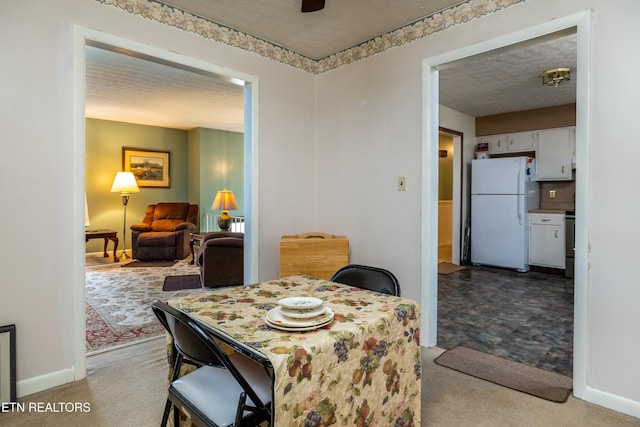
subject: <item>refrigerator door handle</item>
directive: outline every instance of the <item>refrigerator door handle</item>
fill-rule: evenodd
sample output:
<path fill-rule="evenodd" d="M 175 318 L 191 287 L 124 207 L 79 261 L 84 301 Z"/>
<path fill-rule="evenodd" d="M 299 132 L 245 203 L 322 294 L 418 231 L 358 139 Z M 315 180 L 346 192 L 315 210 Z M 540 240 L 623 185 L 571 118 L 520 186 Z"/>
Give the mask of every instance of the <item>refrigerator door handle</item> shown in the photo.
<path fill-rule="evenodd" d="M 520 197 L 518 195 L 517 200 L 517 214 L 520 226 L 521 224 L 522 226 L 522 209 Z"/>
<path fill-rule="evenodd" d="M 518 191 L 517 204 L 517 214 L 520 226 L 521 224 L 522 226 L 522 209 L 520 197 L 520 194 L 522 194 L 521 189 L 521 172 L 519 169 L 518 173 L 517 186 Z"/>

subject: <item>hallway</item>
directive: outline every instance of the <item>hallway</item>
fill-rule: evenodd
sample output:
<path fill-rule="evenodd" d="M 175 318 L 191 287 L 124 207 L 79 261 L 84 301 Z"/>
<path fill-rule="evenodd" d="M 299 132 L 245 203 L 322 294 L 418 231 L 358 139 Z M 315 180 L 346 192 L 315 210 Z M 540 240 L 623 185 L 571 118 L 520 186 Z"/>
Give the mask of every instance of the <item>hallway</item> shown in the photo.
<path fill-rule="evenodd" d="M 537 272 L 519 273 L 515 271 L 483 266 L 466 266 L 466 269 L 446 275 L 438 275 L 438 348 L 449 349 L 461 345 L 571 377 L 572 373 L 573 345 L 573 280 L 566 277 Z"/>

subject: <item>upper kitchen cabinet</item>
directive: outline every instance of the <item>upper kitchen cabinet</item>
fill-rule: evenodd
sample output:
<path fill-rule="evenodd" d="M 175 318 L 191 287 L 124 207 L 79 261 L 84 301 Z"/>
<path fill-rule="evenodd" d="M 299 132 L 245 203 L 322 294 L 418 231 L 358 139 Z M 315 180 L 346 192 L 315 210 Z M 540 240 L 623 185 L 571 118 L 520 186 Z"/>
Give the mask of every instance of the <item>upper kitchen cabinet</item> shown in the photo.
<path fill-rule="evenodd" d="M 564 128 L 548 129 L 538 131 L 538 141 L 536 151 L 536 180 L 541 181 L 554 181 L 573 180 L 572 167 L 575 157 L 575 127 Z"/>
<path fill-rule="evenodd" d="M 485 136 L 478 138 L 478 143 L 486 143 L 488 146 L 488 150 L 489 154 L 492 154 L 506 152 L 507 146 L 507 139 L 508 135 L 491 135 L 489 136 Z"/>
<path fill-rule="evenodd" d="M 516 152 L 521 152 L 534 151 L 537 139 L 537 132 L 517 132 L 515 133 L 483 136 L 478 139 L 480 143 L 487 143 L 489 154 L 494 154 Z"/>
<path fill-rule="evenodd" d="M 538 132 L 519 132 L 517 133 L 512 133 L 508 135 L 508 151 L 534 151 L 536 143 L 538 139 Z"/>

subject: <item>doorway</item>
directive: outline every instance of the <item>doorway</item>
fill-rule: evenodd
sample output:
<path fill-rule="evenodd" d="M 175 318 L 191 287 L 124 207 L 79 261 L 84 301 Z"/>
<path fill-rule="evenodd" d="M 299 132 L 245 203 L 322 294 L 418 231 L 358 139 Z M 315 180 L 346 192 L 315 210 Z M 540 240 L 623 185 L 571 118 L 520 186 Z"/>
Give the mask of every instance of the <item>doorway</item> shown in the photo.
<path fill-rule="evenodd" d="M 439 126 L 438 143 L 438 263 L 445 263 L 453 265 L 460 265 L 462 258 L 462 230 L 463 226 L 461 202 L 463 196 L 461 183 L 462 177 L 462 159 L 463 133 Z"/>
<path fill-rule="evenodd" d="M 74 175 L 79 185 L 74 188 L 74 198 L 81 200 L 86 189 L 85 180 L 85 152 L 86 58 L 86 45 L 106 46 L 115 51 L 121 50 L 135 53 L 158 63 L 207 75 L 243 82 L 244 86 L 242 96 L 244 104 L 244 135 L 243 139 L 244 151 L 244 209 L 246 225 L 245 230 L 245 281 L 251 283 L 258 277 L 258 234 L 257 178 L 258 174 L 257 143 L 257 134 L 254 129 L 258 114 L 257 92 L 258 88 L 258 78 L 175 53 L 141 44 L 85 28 L 77 27 L 76 32 L 74 75 L 76 99 L 75 122 L 75 166 Z M 75 363 L 74 374 L 76 379 L 84 378 L 86 374 L 85 334 L 86 334 L 84 246 L 78 246 L 74 253 L 76 261 L 75 277 L 74 332 L 75 339 L 74 352 Z"/>
<path fill-rule="evenodd" d="M 421 305 L 423 309 L 422 328 L 426 341 L 426 345 L 433 346 L 437 345 L 437 240 L 429 237 L 437 234 L 437 186 L 433 184 L 437 179 L 439 109 L 439 69 L 455 61 L 508 46 L 517 43 L 570 28 L 577 28 L 578 67 L 581 71 L 580 78 L 577 82 L 576 149 L 576 161 L 579 166 L 576 171 L 576 233 L 574 332 L 574 371 L 573 380 L 575 397 L 583 397 L 586 392 L 586 325 L 587 301 L 586 287 L 587 283 L 587 243 L 588 229 L 586 225 L 589 169 L 588 154 L 589 139 L 588 132 L 589 54 L 589 12 L 579 14 L 560 19 L 480 43 L 438 56 L 423 60 L 423 124 L 424 128 L 423 173 L 423 212 L 425 213 L 422 237 L 423 256 Z M 467 212 L 467 207 L 463 206 L 463 212 Z M 465 182 L 469 175 L 465 172 Z"/>

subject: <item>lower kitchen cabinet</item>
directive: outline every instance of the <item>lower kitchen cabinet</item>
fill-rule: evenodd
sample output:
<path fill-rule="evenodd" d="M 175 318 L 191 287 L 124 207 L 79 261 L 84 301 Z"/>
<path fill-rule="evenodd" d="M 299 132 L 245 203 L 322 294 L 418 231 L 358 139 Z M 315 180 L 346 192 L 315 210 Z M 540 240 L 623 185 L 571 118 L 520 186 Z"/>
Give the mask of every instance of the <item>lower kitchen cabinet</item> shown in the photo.
<path fill-rule="evenodd" d="M 565 269 L 565 217 L 564 213 L 552 214 L 554 213 L 529 213 L 529 265 L 561 269 Z"/>

